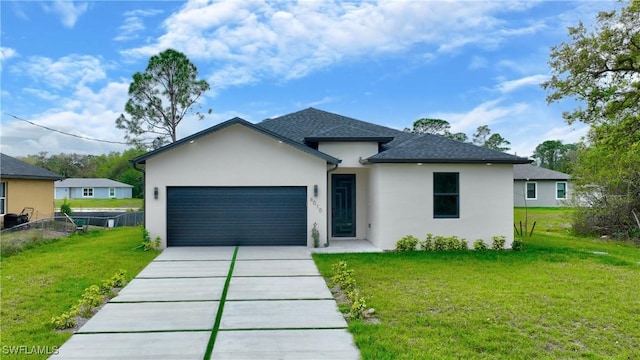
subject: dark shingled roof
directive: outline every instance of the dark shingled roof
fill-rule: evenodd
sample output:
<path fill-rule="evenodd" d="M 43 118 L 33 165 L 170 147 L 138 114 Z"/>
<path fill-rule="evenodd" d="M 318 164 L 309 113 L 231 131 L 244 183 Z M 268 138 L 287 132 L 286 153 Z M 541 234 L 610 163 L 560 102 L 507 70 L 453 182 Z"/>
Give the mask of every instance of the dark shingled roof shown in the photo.
<path fill-rule="evenodd" d="M 466 143 L 459 142 L 440 136 L 428 134 L 418 135 L 374 124 L 332 113 L 312 108 L 308 108 L 288 115 L 266 120 L 256 125 L 274 132 L 303 144 L 310 142 L 343 140 L 344 141 L 377 141 L 384 144 L 381 148 L 381 152 L 367 159 L 368 162 L 384 163 L 407 162 L 442 163 L 504 163 L 519 164 L 530 163 L 528 159 Z"/>
<path fill-rule="evenodd" d="M 514 165 L 514 180 L 566 180 L 572 179 L 570 175 L 557 171 L 544 168 L 537 166 L 526 164 L 520 165 Z"/>
<path fill-rule="evenodd" d="M 0 153 L 0 177 L 8 179 L 28 179 L 51 180 L 55 180 L 64 179 L 64 177 L 39 167 L 27 163 L 7 155 Z"/>

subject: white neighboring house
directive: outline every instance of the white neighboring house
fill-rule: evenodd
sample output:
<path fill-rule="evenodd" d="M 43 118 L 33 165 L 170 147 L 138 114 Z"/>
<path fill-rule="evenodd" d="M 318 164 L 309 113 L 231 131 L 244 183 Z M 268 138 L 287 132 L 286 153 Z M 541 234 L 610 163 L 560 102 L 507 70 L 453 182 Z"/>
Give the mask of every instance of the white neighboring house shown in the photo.
<path fill-rule="evenodd" d="M 570 206 L 573 194 L 573 188 L 570 175 L 561 172 L 540 167 L 528 164 L 518 164 L 514 166 L 514 197 L 514 207 L 553 207 Z"/>
<path fill-rule="evenodd" d="M 363 239 L 382 249 L 393 249 L 397 240 L 408 234 L 423 238 L 427 233 L 464 238 L 471 243 L 478 238 L 490 243 L 493 236 L 505 236 L 507 248 L 513 240 L 513 164 L 529 163 L 527 159 L 430 134 L 418 135 L 310 108 L 254 124 L 239 118 L 232 119 L 131 160 L 134 166 L 145 171 L 145 225 L 152 238 L 159 236 L 163 246 L 260 245 L 290 245 L 313 246 L 312 229 L 318 229 L 320 246 L 344 240 Z"/>
<path fill-rule="evenodd" d="M 69 178 L 55 182 L 55 199 L 65 199 L 63 198 L 74 199 L 90 198 L 97 199 L 121 199 L 132 198 L 132 190 L 134 186 L 105 178 Z"/>

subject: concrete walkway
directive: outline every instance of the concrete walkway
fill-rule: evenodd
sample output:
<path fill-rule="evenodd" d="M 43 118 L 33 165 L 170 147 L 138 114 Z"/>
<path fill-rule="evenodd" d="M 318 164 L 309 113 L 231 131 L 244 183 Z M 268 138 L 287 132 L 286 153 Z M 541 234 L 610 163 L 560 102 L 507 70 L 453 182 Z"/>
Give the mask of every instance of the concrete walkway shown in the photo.
<path fill-rule="evenodd" d="M 347 325 L 306 247 L 238 247 L 196 247 L 177 247 L 166 249 L 65 343 L 51 359 L 305 359 L 357 359 L 361 356 L 354 344 L 352 335 L 346 331 Z"/>

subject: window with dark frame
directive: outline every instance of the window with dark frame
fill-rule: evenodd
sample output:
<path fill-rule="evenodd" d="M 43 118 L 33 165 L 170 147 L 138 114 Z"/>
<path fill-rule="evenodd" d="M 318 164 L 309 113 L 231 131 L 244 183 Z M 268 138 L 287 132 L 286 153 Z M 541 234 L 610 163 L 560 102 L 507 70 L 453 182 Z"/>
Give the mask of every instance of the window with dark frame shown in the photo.
<path fill-rule="evenodd" d="M 459 208 L 459 173 L 440 173 L 438 172 L 433 174 L 434 212 L 434 218 L 459 218 L 460 213 Z"/>

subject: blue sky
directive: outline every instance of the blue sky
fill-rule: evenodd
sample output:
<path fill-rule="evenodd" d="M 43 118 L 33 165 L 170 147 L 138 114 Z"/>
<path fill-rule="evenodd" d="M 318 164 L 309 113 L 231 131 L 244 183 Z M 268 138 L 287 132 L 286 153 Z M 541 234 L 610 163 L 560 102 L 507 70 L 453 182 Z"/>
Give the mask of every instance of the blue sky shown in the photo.
<path fill-rule="evenodd" d="M 2 1 L 0 50 L 1 72 L 1 151 L 14 157 L 42 152 L 100 154 L 127 149 L 126 145 L 85 140 L 50 131 L 13 118 L 10 114 L 46 127 L 86 137 L 122 143 L 125 133 L 115 128 L 115 119 L 122 113 L 133 73 L 145 70 L 149 57 L 169 48 L 184 52 L 199 69 L 199 77 L 208 81 L 212 88 L 200 102 L 204 109 L 214 109 L 204 120 L 185 118 L 177 130 L 180 138 L 237 116 L 253 122 L 312 107 L 399 129 L 409 127 L 416 119 L 427 117 L 448 120 L 454 132 L 466 132 L 470 137 L 478 126 L 487 125 L 511 142 L 511 153 L 529 157 L 540 142 L 559 139 L 566 143 L 576 142 L 587 132 L 583 124 L 566 125 L 561 114 L 577 105 L 569 100 L 547 106 L 543 89 L 538 85 L 549 77 L 548 64 L 550 47 L 568 39 L 566 27 L 577 25 L 580 20 L 590 26 L 598 11 L 613 9 L 620 4 L 606 1 L 351 1 L 233 1 L 99 1 L 81 2 L 59 1 Z"/>

